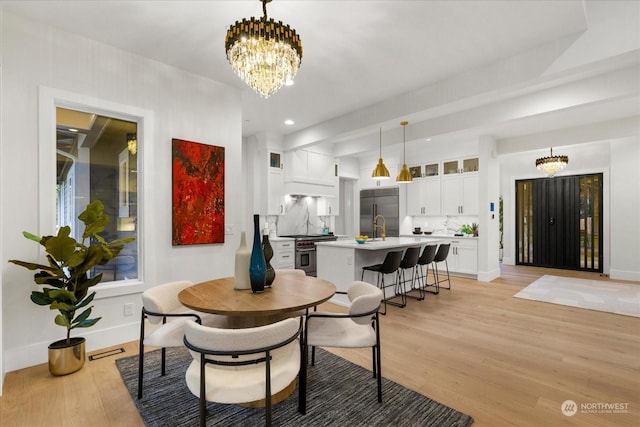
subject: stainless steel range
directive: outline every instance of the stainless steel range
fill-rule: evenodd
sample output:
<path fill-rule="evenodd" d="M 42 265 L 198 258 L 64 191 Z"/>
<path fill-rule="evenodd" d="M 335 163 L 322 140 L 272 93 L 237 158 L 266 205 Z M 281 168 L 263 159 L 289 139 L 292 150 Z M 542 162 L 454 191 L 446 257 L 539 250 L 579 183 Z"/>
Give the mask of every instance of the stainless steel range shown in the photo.
<path fill-rule="evenodd" d="M 325 241 L 333 241 L 337 240 L 337 236 L 331 235 L 325 235 L 319 234 L 317 235 L 298 235 L 280 236 L 282 237 L 295 238 L 295 268 L 305 270 L 306 275 L 315 277 L 317 265 L 316 258 L 316 242 Z"/>

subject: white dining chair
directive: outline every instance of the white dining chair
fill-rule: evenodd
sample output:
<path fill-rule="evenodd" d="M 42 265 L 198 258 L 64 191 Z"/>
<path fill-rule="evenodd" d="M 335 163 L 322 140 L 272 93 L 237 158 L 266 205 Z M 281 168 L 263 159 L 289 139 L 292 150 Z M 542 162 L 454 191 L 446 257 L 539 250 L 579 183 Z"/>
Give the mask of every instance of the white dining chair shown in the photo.
<path fill-rule="evenodd" d="M 300 402 L 302 414 L 306 412 L 306 359 L 309 345 L 312 350 L 312 357 L 311 364 L 315 365 L 315 347 L 361 348 L 366 347 L 372 347 L 372 365 L 373 377 L 377 379 L 378 390 L 377 394 L 378 402 L 382 402 L 380 343 L 379 311 L 383 298 L 383 293 L 381 289 L 371 284 L 360 281 L 355 281 L 350 284 L 346 293 L 350 302 L 349 313 L 310 312 L 306 317 L 303 347 L 303 366 L 301 372 L 301 395 Z M 346 292 L 335 292 L 344 294 Z"/>
<path fill-rule="evenodd" d="M 299 374 L 301 363 L 300 345 L 298 341 L 302 328 L 302 319 L 291 318 L 263 326 L 240 329 L 226 329 L 203 326 L 192 320 L 186 320 L 184 342 L 194 358 L 186 372 L 186 382 L 190 392 L 199 398 L 199 412 L 200 426 L 206 426 L 206 401 L 227 404 L 247 403 L 265 399 L 266 425 L 270 427 L 272 416 L 272 396 L 288 387 Z"/>

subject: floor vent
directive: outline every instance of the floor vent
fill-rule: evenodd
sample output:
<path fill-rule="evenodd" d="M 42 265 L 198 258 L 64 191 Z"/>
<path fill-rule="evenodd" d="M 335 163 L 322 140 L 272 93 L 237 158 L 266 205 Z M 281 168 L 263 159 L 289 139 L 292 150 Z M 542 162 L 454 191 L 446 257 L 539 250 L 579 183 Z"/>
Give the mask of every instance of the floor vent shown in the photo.
<path fill-rule="evenodd" d="M 114 349 L 99 353 L 88 356 L 90 362 L 91 361 L 115 355 L 125 352 L 124 348 L 116 348 L 118 349 Z"/>

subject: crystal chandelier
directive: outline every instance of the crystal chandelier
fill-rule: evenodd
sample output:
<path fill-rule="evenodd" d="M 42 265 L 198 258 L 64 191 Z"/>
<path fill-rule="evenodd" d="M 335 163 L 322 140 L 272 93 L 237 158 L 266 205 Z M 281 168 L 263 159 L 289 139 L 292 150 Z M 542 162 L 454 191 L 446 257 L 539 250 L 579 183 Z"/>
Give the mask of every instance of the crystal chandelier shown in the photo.
<path fill-rule="evenodd" d="M 413 181 L 412 176 L 406 164 L 406 127 L 408 124 L 407 120 L 400 123 L 403 127 L 403 164 L 401 170 L 396 179 L 396 182 L 403 183 L 408 183 Z"/>
<path fill-rule="evenodd" d="M 383 161 L 381 149 L 382 145 L 382 131 L 380 127 L 380 154 L 378 162 L 372 173 L 372 178 L 380 180 L 381 179 L 389 179 L 390 175 L 388 170 Z"/>
<path fill-rule="evenodd" d="M 252 16 L 249 20 L 244 19 L 240 22 L 236 21 L 228 30 L 225 40 L 225 49 L 228 60 L 234 72 L 248 85 L 265 99 L 271 95 L 288 82 L 292 82 L 301 63 L 302 55 L 302 46 L 300 38 L 294 29 L 282 23 L 267 18 L 266 4 L 272 0 L 262 0 L 264 17 L 257 19 Z"/>
<path fill-rule="evenodd" d="M 564 169 L 567 165 L 569 160 L 568 156 L 564 155 L 560 156 L 556 155 L 555 157 L 553 154 L 553 150 L 551 147 L 550 156 L 546 157 L 538 158 L 535 163 L 537 168 L 548 176 L 552 176 L 556 173 Z"/>

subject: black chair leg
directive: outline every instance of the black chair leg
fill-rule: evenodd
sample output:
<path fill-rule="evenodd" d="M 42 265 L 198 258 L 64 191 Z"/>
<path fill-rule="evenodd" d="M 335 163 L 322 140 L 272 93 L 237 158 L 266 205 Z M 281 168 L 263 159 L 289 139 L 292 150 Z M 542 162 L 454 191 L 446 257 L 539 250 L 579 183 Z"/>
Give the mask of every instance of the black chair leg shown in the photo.
<path fill-rule="evenodd" d="M 138 378 L 138 399 L 142 398 L 143 378 L 144 354 L 144 331 L 145 317 L 144 312 L 142 312 L 141 319 L 140 335 L 139 344 L 139 355 Z"/>

